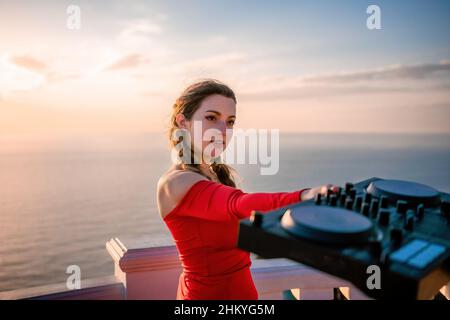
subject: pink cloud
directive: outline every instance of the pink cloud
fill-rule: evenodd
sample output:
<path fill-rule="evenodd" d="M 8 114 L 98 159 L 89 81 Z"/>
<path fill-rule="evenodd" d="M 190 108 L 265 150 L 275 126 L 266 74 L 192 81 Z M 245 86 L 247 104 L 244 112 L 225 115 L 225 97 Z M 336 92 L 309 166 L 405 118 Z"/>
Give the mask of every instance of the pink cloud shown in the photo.
<path fill-rule="evenodd" d="M 139 54 L 129 54 L 119 59 L 107 67 L 106 70 L 116 70 L 133 68 L 139 65 L 144 64 L 149 62 L 149 59 L 146 58 Z"/>
<path fill-rule="evenodd" d="M 38 60 L 31 56 L 27 55 L 16 55 L 10 57 L 9 62 L 19 67 L 21 67 L 30 71 L 41 73 L 47 70 L 48 68 L 47 64 Z"/>

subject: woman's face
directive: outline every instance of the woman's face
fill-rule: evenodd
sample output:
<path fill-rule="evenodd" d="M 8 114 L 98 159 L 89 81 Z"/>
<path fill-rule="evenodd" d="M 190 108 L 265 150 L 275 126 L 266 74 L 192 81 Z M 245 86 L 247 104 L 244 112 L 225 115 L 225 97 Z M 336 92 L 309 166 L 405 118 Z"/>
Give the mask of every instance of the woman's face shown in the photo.
<path fill-rule="evenodd" d="M 199 150 L 198 146 L 201 145 L 203 153 L 203 160 L 206 161 L 210 158 L 218 157 L 226 148 L 232 136 L 232 131 L 236 117 L 236 104 L 233 99 L 217 94 L 208 96 L 204 99 L 190 120 L 185 119 L 184 126 L 190 133 L 192 141 L 194 141 L 194 149 Z"/>

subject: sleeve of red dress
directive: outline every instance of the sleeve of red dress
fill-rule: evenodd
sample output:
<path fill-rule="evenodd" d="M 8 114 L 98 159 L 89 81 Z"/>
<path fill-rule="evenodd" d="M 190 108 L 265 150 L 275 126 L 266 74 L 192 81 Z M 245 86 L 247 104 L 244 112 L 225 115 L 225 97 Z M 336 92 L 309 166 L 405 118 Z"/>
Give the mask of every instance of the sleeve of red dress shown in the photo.
<path fill-rule="evenodd" d="M 191 187 L 177 206 L 169 215 L 187 216 L 216 221 L 227 221 L 234 217 L 241 219 L 249 217 L 253 209 L 262 212 L 279 208 L 294 203 L 301 201 L 301 193 L 309 188 L 307 188 L 292 192 L 260 193 L 246 193 L 239 189 L 228 186 L 208 180 L 201 180 Z"/>

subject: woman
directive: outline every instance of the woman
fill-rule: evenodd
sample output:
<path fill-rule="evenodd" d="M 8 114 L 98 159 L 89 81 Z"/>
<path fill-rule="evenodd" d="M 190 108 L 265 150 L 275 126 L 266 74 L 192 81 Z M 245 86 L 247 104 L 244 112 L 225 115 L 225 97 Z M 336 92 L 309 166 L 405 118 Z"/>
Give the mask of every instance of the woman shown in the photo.
<path fill-rule="evenodd" d="M 226 132 L 232 129 L 236 118 L 236 97 L 232 90 L 224 84 L 212 79 L 196 83 L 185 89 L 173 106 L 169 137 L 174 148 L 184 144 L 177 154 L 180 162 L 173 165 L 158 181 L 157 194 L 158 207 L 161 216 L 168 227 L 175 241 L 183 268 L 179 280 L 177 299 L 257 299 L 258 297 L 250 272 L 250 254 L 236 247 L 238 232 L 239 219 L 248 218 L 253 210 L 267 211 L 312 198 L 318 193 L 325 194 L 330 185 L 313 188 L 307 188 L 292 192 L 264 193 L 245 193 L 236 187 L 233 175 L 230 167 L 215 160 L 226 147 L 230 137 Z M 218 138 L 202 141 L 200 147 L 193 145 L 191 139 L 178 138 L 174 133 L 181 130 L 194 137 L 194 123 L 201 124 L 202 134 L 211 129 L 220 132 L 223 138 Z M 212 143 L 214 147 L 210 157 L 201 152 Z M 195 158 L 202 161 L 188 161 Z"/>

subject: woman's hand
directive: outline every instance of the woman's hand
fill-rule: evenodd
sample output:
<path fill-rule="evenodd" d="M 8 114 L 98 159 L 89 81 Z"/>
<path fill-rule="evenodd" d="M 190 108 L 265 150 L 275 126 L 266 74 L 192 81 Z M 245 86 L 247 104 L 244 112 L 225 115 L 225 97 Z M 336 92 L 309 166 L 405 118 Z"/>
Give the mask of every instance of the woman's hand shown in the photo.
<path fill-rule="evenodd" d="M 337 192 L 339 186 L 338 186 L 331 184 L 326 184 L 326 185 L 315 187 L 305 191 L 301 193 L 301 201 L 305 201 L 307 200 L 314 199 L 317 194 L 321 194 L 322 196 L 326 196 L 328 190 L 330 189 L 334 192 Z"/>

